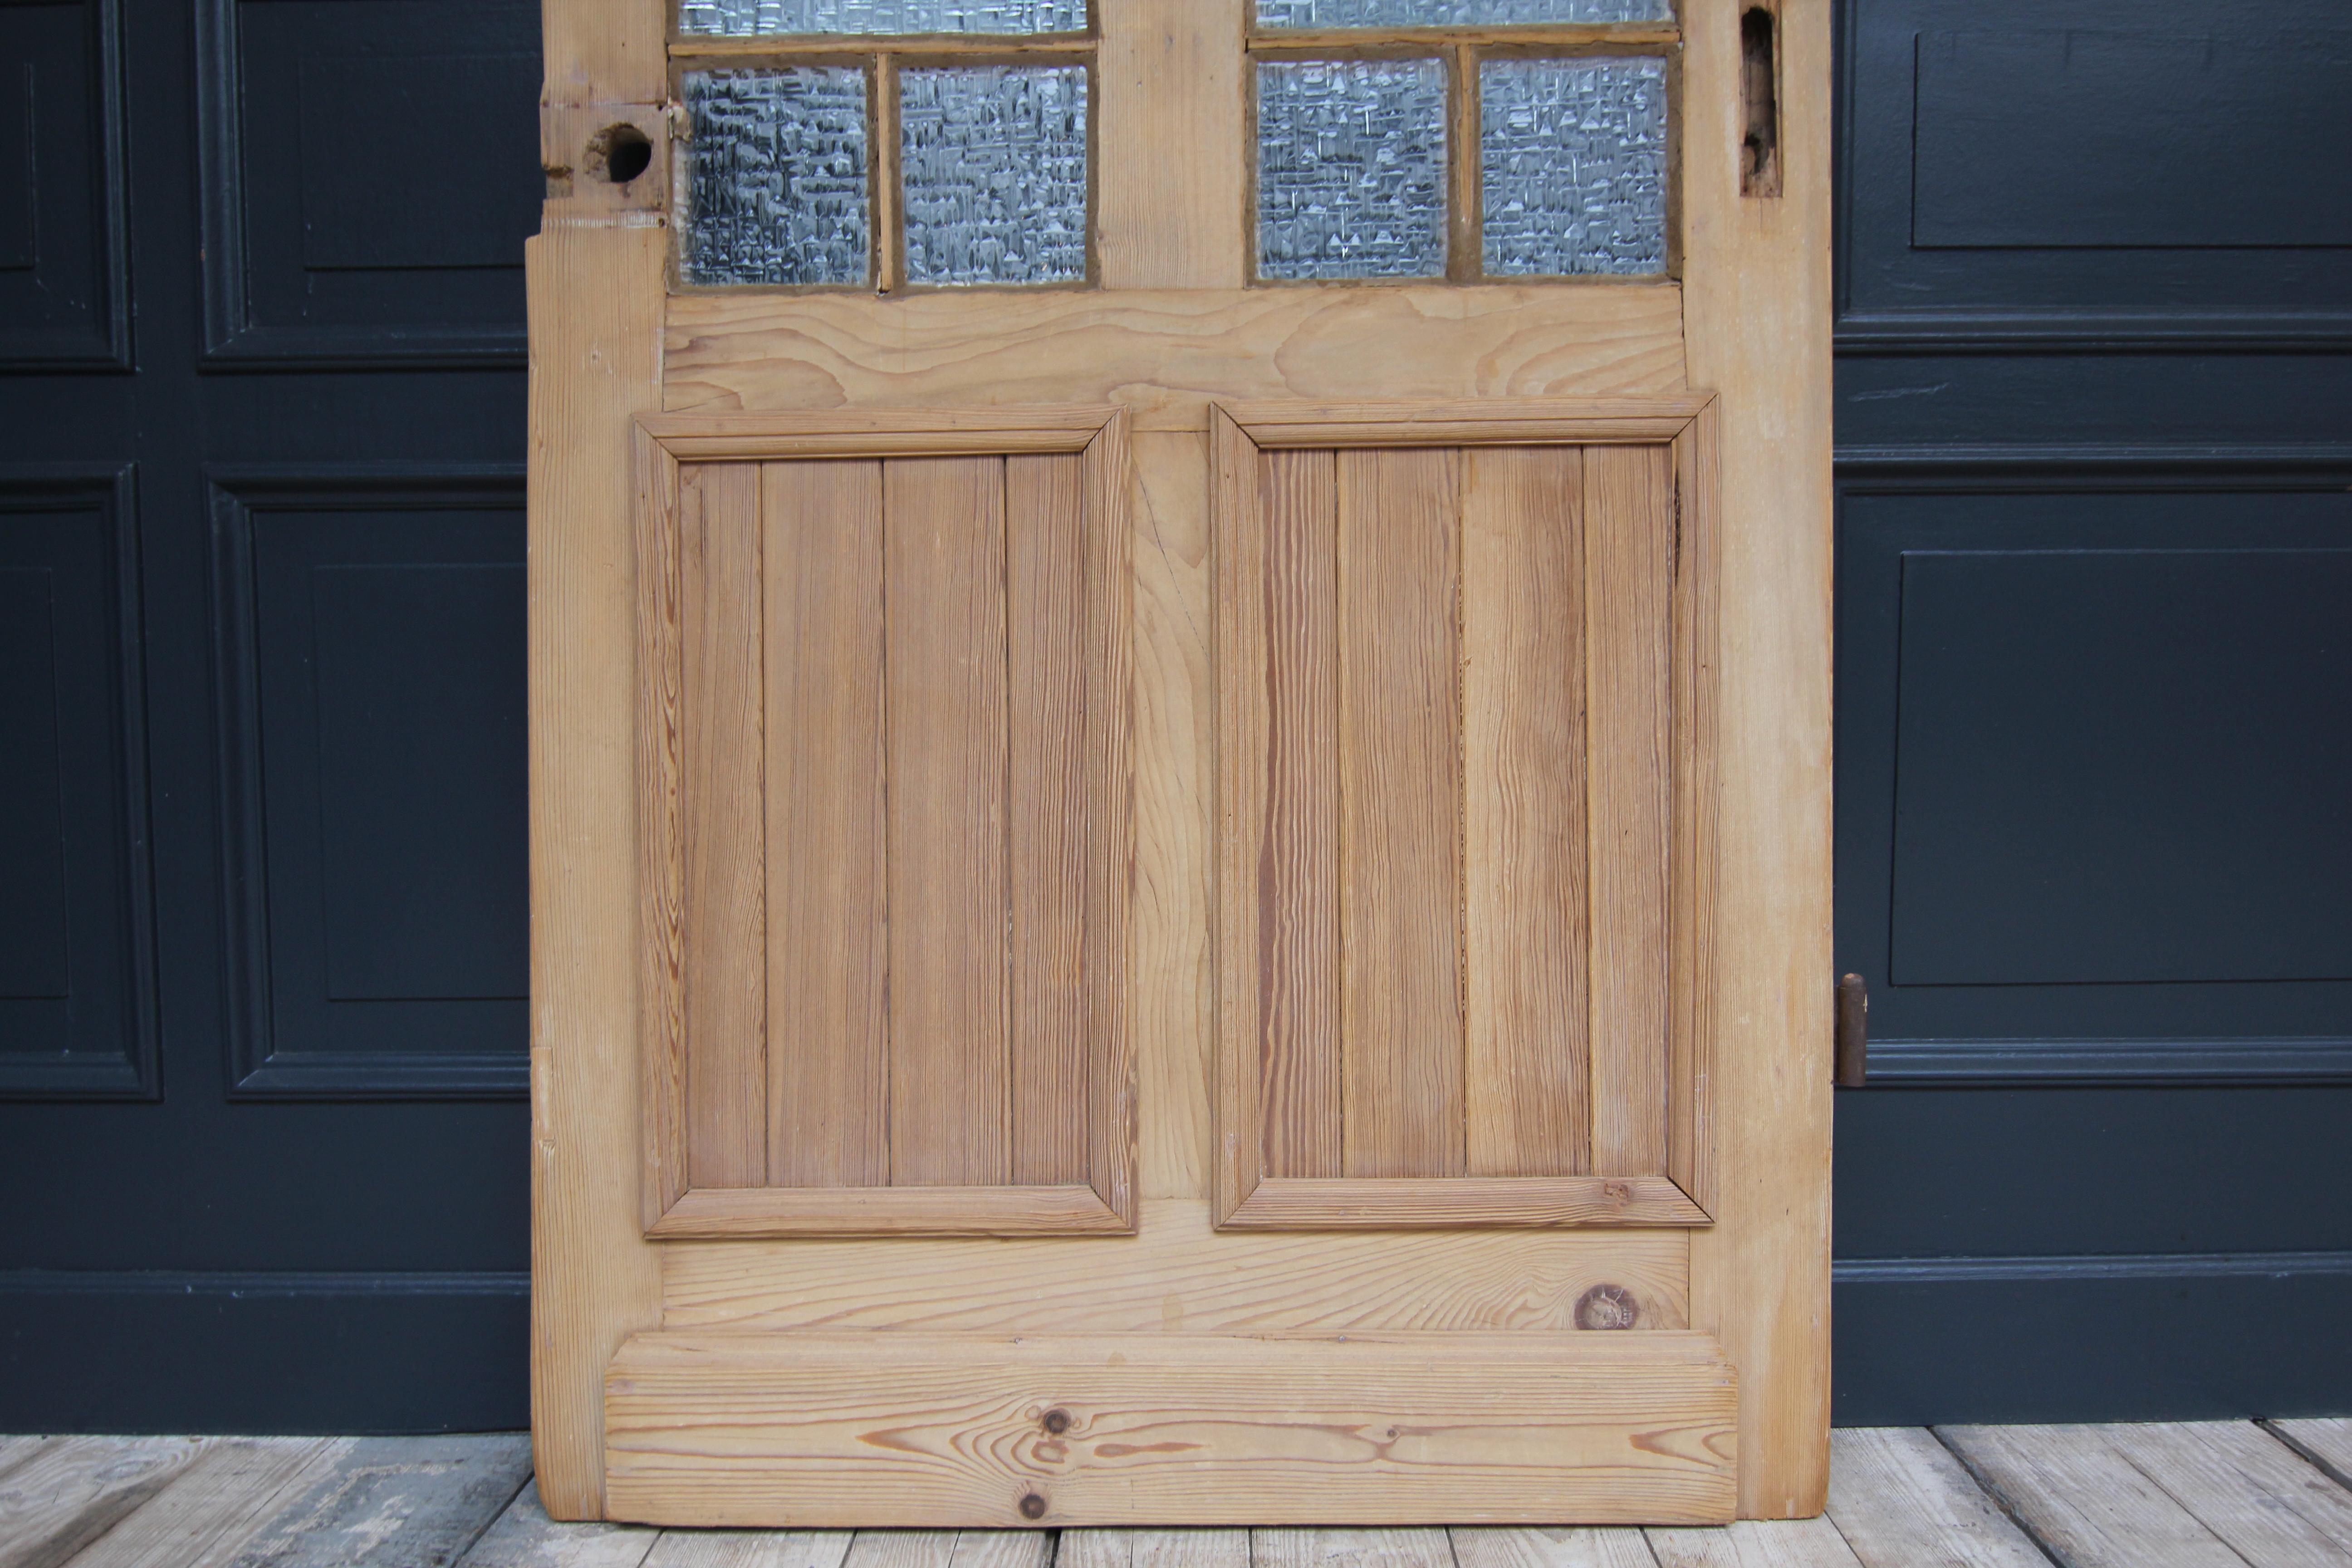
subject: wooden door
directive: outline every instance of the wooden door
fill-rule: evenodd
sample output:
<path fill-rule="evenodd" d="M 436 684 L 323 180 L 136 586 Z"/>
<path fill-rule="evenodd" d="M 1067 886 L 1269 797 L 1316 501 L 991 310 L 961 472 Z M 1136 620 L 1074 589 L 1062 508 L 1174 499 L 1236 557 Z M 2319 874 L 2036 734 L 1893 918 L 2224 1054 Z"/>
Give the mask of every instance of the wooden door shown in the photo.
<path fill-rule="evenodd" d="M 692 1524 L 965 1525 L 1712 1520 L 1818 1510 L 1826 1466 L 1827 1128 L 1826 34 L 1824 9 L 1541 5 L 1550 23 L 1375 26 L 1386 10 L 1305 0 L 1050 0 L 1013 6 L 821 7 L 606 0 L 550 13 L 547 220 L 532 251 L 536 1423 L 543 1494 L 555 1512 Z"/>

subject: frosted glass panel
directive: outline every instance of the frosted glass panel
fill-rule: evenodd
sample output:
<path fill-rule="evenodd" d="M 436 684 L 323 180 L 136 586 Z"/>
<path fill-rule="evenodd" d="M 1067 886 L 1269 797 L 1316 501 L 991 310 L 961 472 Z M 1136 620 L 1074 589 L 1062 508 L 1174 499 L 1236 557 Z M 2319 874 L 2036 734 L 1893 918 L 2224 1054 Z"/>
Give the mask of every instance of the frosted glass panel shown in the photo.
<path fill-rule="evenodd" d="M 909 283 L 1041 283 L 1081 279 L 1086 274 L 1087 219 L 1087 74 L 1085 67 L 991 67 L 903 70 L 900 115 L 906 277 Z"/>
<path fill-rule="evenodd" d="M 1480 66 L 1483 265 L 1489 276 L 1658 273 L 1665 267 L 1666 91 L 1664 62 L 1656 58 L 1618 58 L 1568 59 L 1488 59 Z"/>
<path fill-rule="evenodd" d="M 1256 24 L 1266 28 L 1470 26 L 1550 24 L 1597 24 L 1672 20 L 1669 0 L 1256 0 Z"/>
<path fill-rule="evenodd" d="M 680 30 L 687 34 L 739 36 L 828 34 L 865 35 L 933 34 L 1002 35 L 1084 31 L 1087 21 L 1086 0 L 681 0 Z"/>
<path fill-rule="evenodd" d="M 1258 272 L 1272 279 L 1442 276 L 1445 268 L 1445 81 L 1443 65 L 1435 59 L 1263 62 L 1258 68 Z"/>
<path fill-rule="evenodd" d="M 680 266 L 688 283 L 861 284 L 868 280 L 870 247 L 865 73 L 857 68 L 826 67 L 782 69 L 722 69 L 686 72 L 682 89 L 691 125 L 687 166 L 687 225 Z"/>

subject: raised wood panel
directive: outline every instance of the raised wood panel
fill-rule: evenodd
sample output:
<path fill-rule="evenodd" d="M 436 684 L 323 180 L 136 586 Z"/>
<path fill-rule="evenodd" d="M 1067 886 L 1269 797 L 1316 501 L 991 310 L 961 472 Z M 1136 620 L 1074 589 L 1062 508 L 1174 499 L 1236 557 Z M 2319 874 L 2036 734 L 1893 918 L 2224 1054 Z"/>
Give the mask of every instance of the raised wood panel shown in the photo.
<path fill-rule="evenodd" d="M 1284 1175 L 1334 1176 L 1342 1171 L 1340 926 L 1339 903 L 1339 819 L 1330 806 L 1338 793 L 1340 757 L 1337 469 L 1332 452 L 1297 452 L 1264 458 L 1264 605 L 1234 607 L 1238 633 L 1254 615 L 1262 626 L 1265 692 L 1265 785 L 1256 885 L 1264 967 L 1256 992 L 1266 1169 Z"/>
<path fill-rule="evenodd" d="M 615 1357 L 605 1384 L 607 1503 L 612 1517 L 690 1525 L 1053 1527 L 1060 1524 L 1307 1523 L 1339 1516 L 1360 1523 L 1501 1522 L 1570 1518 L 1599 1522 L 1722 1522 L 1735 1506 L 1737 1381 L 1709 1338 L 1694 1333 L 1491 1333 L 1292 1338 L 1151 1334 L 1022 1337 L 663 1331 L 635 1336 Z"/>
<path fill-rule="evenodd" d="M 1676 552 L 1681 489 L 1704 479 L 1696 420 L 1703 403 L 1586 405 L 1245 406 L 1218 419 L 1221 894 L 1217 1205 L 1223 1224 L 1258 1226 L 1706 1223 L 1706 1209 L 1682 1184 L 1703 1165 L 1705 1057 L 1696 1012 L 1675 999 L 1704 985 L 1705 789 L 1708 677 L 1696 659 L 1706 562 Z"/>
<path fill-rule="evenodd" d="M 884 607 L 882 464 L 877 460 L 768 464 L 763 470 L 767 761 L 768 1003 L 773 1035 L 767 1085 L 768 1177 L 781 1185 L 823 1187 L 887 1185 L 889 1168 L 885 1053 L 887 866 L 883 682 Z"/>
<path fill-rule="evenodd" d="M 1067 1233 L 1131 1228 L 1136 1139 L 1133 1055 L 1125 1023 L 1125 922 L 1132 879 L 1126 466 L 1116 414 L 1065 411 L 1045 420 L 931 417 L 663 422 L 645 431 L 645 653 L 649 664 L 646 826 L 650 904 L 647 1226 L 656 1235 Z M 977 437 L 1014 449 L 971 451 Z"/>
<path fill-rule="evenodd" d="M 1087 837 L 1090 827 L 1086 747 L 1087 587 L 1082 479 L 1075 458 L 1023 455 L 1006 459 L 1009 748 L 1010 952 L 1009 1180 L 1021 1184 L 1084 1182 L 1087 1159 Z"/>
<path fill-rule="evenodd" d="M 763 701 L 760 472 L 753 464 L 691 465 L 681 471 L 678 493 L 684 775 L 692 783 L 684 798 L 686 1106 L 688 1181 L 698 1186 L 754 1186 L 765 1184 L 767 1145 Z"/>
<path fill-rule="evenodd" d="M 1305 802 L 1307 812 L 1338 819 L 1340 847 L 1342 1172 L 1352 1177 L 1449 1176 L 1464 1173 L 1464 1121 L 1461 976 L 1460 675 L 1458 555 L 1461 454 L 1443 447 L 1338 451 L 1340 774 L 1338 794 Z"/>
<path fill-rule="evenodd" d="M 1675 766 L 1670 710 L 1674 489 L 1671 454 L 1664 447 L 1591 447 L 1583 462 L 1587 576 L 1589 831 L 1593 942 L 1591 972 L 1592 1160 L 1598 1171 L 1653 1173 L 1665 1169 L 1668 816 Z"/>
<path fill-rule="evenodd" d="M 1583 739 L 1575 721 L 1584 705 L 1582 449 L 1575 447 L 1507 447 L 1465 453 L 1462 541 L 1466 1169 L 1471 1175 L 1570 1175 L 1591 1171 L 1587 873 Z"/>
<path fill-rule="evenodd" d="M 1007 959 L 1008 762 L 1003 458 L 898 458 L 885 464 L 887 752 L 890 1020 L 888 1103 L 892 1185 L 1003 1184 L 1009 1175 Z"/>

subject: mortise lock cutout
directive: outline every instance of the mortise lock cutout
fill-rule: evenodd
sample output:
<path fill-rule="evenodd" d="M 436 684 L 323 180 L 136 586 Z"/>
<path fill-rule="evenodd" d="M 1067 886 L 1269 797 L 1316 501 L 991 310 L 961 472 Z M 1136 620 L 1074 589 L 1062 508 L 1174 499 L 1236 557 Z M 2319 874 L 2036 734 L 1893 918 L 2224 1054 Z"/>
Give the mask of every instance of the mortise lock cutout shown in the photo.
<path fill-rule="evenodd" d="M 1740 154 L 1740 190 L 1743 196 L 1779 197 L 1782 190 L 1779 139 L 1779 117 L 1777 82 L 1777 15 L 1763 5 L 1744 9 L 1740 22 L 1742 68 L 1743 137 Z"/>
<path fill-rule="evenodd" d="M 585 162 L 588 174 L 614 184 L 625 184 L 643 174 L 652 163 L 653 146 L 647 136 L 635 125 L 618 121 L 598 132 L 587 145 Z"/>

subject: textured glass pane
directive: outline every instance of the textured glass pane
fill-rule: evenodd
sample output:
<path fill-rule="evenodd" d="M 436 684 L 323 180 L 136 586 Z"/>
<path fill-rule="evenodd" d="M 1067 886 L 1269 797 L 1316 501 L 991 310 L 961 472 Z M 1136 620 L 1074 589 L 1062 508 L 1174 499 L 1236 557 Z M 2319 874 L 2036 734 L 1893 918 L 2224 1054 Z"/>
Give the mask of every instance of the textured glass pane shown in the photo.
<path fill-rule="evenodd" d="M 680 26 L 683 33 L 712 35 L 894 34 L 967 34 L 997 35 L 1084 31 L 1087 22 L 1086 0 L 680 0 Z"/>
<path fill-rule="evenodd" d="M 1275 279 L 1442 276 L 1445 268 L 1445 82 L 1444 66 L 1435 59 L 1265 62 L 1258 67 L 1258 271 Z"/>
<path fill-rule="evenodd" d="M 1490 276 L 1657 273 L 1665 268 L 1666 93 L 1664 61 L 1647 57 L 1566 59 L 1489 59 L 1480 67 L 1483 264 Z"/>
<path fill-rule="evenodd" d="M 1473 26 L 1553 24 L 1597 24 L 1672 20 L 1670 0 L 1256 0 L 1256 24 L 1266 28 Z"/>
<path fill-rule="evenodd" d="M 989 67 L 903 70 L 900 117 L 906 278 L 909 283 L 1039 283 L 1083 279 L 1086 273 L 1087 218 L 1087 74 L 1085 67 Z"/>
<path fill-rule="evenodd" d="M 868 279 L 869 234 L 865 73 L 857 68 L 827 67 L 767 70 L 729 69 L 688 72 L 683 95 L 690 118 L 683 274 L 689 283 L 862 284 Z"/>

